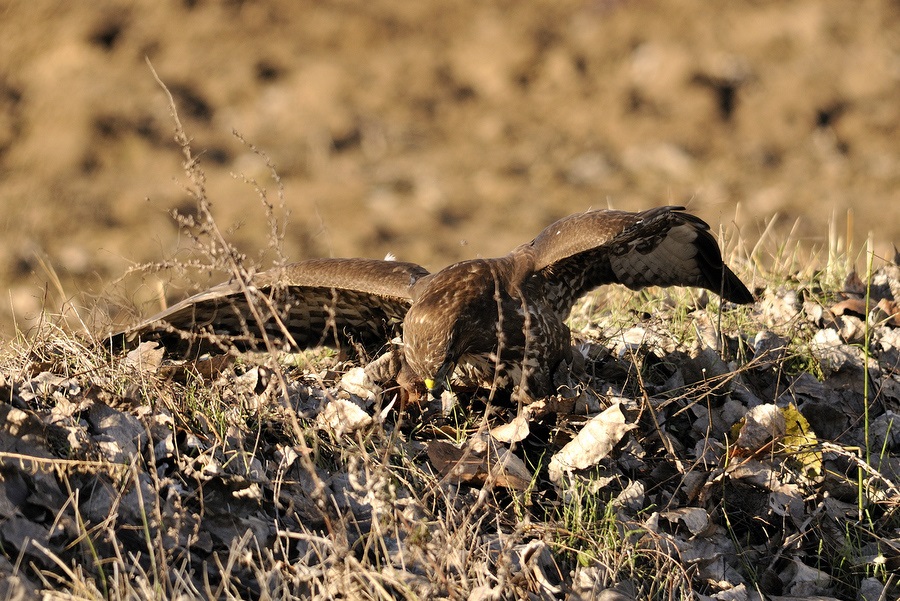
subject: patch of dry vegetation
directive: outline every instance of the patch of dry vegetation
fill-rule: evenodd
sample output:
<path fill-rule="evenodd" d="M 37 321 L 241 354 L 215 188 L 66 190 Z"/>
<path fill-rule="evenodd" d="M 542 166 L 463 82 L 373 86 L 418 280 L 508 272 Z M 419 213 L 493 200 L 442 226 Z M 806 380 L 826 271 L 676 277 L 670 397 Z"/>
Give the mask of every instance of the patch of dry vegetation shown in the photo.
<path fill-rule="evenodd" d="M 896 419 L 900 413 L 900 270 L 895 259 L 857 278 L 836 253 L 821 274 L 797 263 L 789 241 L 776 252 L 744 248 L 738 238 L 732 261 L 757 288 L 760 302 L 749 308 L 719 307 L 717 301 L 685 291 L 631 293 L 607 291 L 607 303 L 589 298 L 571 320 L 582 362 L 560 375 L 561 393 L 521 412 L 501 394 L 459 393 L 401 414 L 393 407 L 397 391 L 375 387 L 356 365 L 331 352 L 270 353 L 171 363 L 150 344 L 119 357 L 48 323 L 8 349 L 0 370 L 0 597 L 16 599 L 43 593 L 52 598 L 591 599 L 615 591 L 621 599 L 728 599 L 793 598 L 891 599 L 900 593 L 900 436 Z M 248 268 L 214 224 L 198 164 L 179 125 L 178 134 L 199 212 L 180 221 L 214 266 L 245 282 Z"/>

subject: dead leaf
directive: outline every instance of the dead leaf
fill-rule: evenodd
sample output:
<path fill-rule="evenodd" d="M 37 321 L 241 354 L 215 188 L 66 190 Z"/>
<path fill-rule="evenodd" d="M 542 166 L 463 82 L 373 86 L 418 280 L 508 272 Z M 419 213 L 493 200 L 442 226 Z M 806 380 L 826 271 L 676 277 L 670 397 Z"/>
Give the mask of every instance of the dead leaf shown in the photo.
<path fill-rule="evenodd" d="M 511 551 L 508 558 L 511 573 L 514 577 L 525 576 L 527 581 L 534 582 L 538 590 L 542 593 L 541 598 L 549 599 L 558 597 L 562 592 L 561 584 L 564 580 L 563 574 L 546 543 L 540 540 L 532 540 L 525 544 L 516 545 Z"/>
<path fill-rule="evenodd" d="M 799 528 L 806 516 L 804 502 L 802 493 L 799 487 L 795 484 L 788 483 L 774 486 L 768 498 L 768 505 L 772 512 L 782 517 L 790 517 Z"/>
<path fill-rule="evenodd" d="M 735 462 L 728 466 L 726 472 L 732 480 L 740 480 L 751 485 L 768 490 L 774 490 L 779 484 L 779 479 L 780 473 L 772 469 L 771 462 L 764 462 L 753 459 L 747 459 L 740 462 Z"/>
<path fill-rule="evenodd" d="M 883 321 L 888 325 L 892 327 L 900 327 L 900 304 L 894 301 L 887 299 L 880 299 L 873 312 L 873 318 L 879 322 Z"/>
<path fill-rule="evenodd" d="M 862 369 L 862 355 L 861 350 L 845 343 L 836 331 L 831 329 L 818 330 L 814 336 L 809 348 L 812 353 L 819 361 L 826 377 L 843 369 Z"/>
<path fill-rule="evenodd" d="M 52 544 L 50 533 L 47 527 L 22 516 L 12 516 L 4 521 L 3 527 L 0 531 L 0 539 L 8 553 L 17 554 L 22 554 L 33 557 L 39 557 L 40 555 L 33 543 L 37 542 L 43 546 L 58 550 L 58 544 Z"/>
<path fill-rule="evenodd" d="M 865 322 L 861 318 L 848 314 L 836 317 L 836 325 L 838 326 L 840 335 L 843 341 L 849 344 L 858 344 L 862 342 L 864 338 L 866 329 Z"/>
<path fill-rule="evenodd" d="M 785 586 L 785 590 L 791 597 L 799 597 L 816 595 L 825 590 L 831 585 L 831 576 L 826 572 L 806 565 L 800 558 L 795 557 L 781 575 L 782 581 L 789 583 Z"/>
<path fill-rule="evenodd" d="M 866 290 L 866 286 L 855 269 L 849 273 L 845 279 L 843 288 L 846 293 L 860 296 L 865 294 Z"/>
<path fill-rule="evenodd" d="M 351 401 L 343 399 L 332 399 L 316 418 L 317 425 L 322 429 L 332 432 L 335 436 L 340 437 L 344 435 L 369 426 L 372 422 L 371 416 L 363 409 Z"/>
<path fill-rule="evenodd" d="M 830 310 L 835 315 L 843 315 L 848 314 L 860 317 L 865 317 L 866 313 L 866 303 L 864 299 L 854 298 L 850 298 L 834 304 Z"/>
<path fill-rule="evenodd" d="M 802 470 L 804 475 L 809 478 L 819 478 L 822 474 L 822 452 L 818 449 L 818 440 L 809 423 L 792 403 L 781 410 L 784 416 L 786 427 L 785 436 L 781 442 L 783 449 Z"/>
<path fill-rule="evenodd" d="M 697 499 L 701 493 L 709 477 L 709 473 L 693 470 L 686 473 L 683 477 L 683 489 L 688 502 L 691 502 Z"/>
<path fill-rule="evenodd" d="M 691 534 L 695 536 L 700 535 L 709 529 L 711 523 L 709 514 L 706 510 L 696 507 L 684 507 L 662 512 L 659 515 L 672 523 L 680 522 L 688 529 Z"/>
<path fill-rule="evenodd" d="M 94 403 L 87 412 L 85 417 L 93 429 L 97 432 L 96 439 L 102 443 L 107 442 L 111 444 L 107 447 L 113 454 L 108 457 L 112 462 L 120 462 L 138 454 L 146 439 L 147 433 L 142 423 L 134 416 L 110 407 L 102 403 Z M 119 452 L 125 454 L 120 456 Z M 118 453 L 114 452 L 118 448 Z"/>
<path fill-rule="evenodd" d="M 780 365 L 786 355 L 789 344 L 786 339 L 769 330 L 762 330 L 756 334 L 754 342 L 754 351 L 753 358 L 754 364 L 758 370 L 770 369 L 775 366 Z"/>
<path fill-rule="evenodd" d="M 159 373 L 164 377 L 179 382 L 183 382 L 187 380 L 189 376 L 194 377 L 198 377 L 210 381 L 216 378 L 235 362 L 235 357 L 227 354 L 213 356 L 203 359 L 186 361 L 177 365 L 167 365 L 160 368 Z"/>
<path fill-rule="evenodd" d="M 784 437 L 786 430 L 785 418 L 781 410 L 773 404 L 765 404 L 750 409 L 746 414 L 736 441 L 737 448 L 749 454 L 759 451 L 774 441 L 779 441 Z"/>
<path fill-rule="evenodd" d="M 382 391 L 381 387 L 377 385 L 364 368 L 360 367 L 356 367 L 351 369 L 343 375 L 340 381 L 340 388 L 370 403 L 375 401 Z"/>
<path fill-rule="evenodd" d="M 583 393 L 576 397 L 569 397 L 559 394 L 549 396 L 529 404 L 522 409 L 522 414 L 527 422 L 532 422 L 540 418 L 549 414 L 564 415 L 570 414 L 576 411 L 576 407 L 587 395 Z M 599 411 L 600 407 L 597 405 L 594 412 Z"/>
<path fill-rule="evenodd" d="M 147 341 L 141 343 L 127 354 L 125 358 L 125 365 L 134 369 L 142 373 L 156 373 L 159 369 L 164 353 L 164 349 L 156 342 Z"/>
<path fill-rule="evenodd" d="M 800 316 L 801 303 L 796 291 L 791 290 L 779 289 L 775 290 L 767 289 L 759 304 L 764 322 L 771 327 L 780 326 L 791 323 Z"/>
<path fill-rule="evenodd" d="M 628 431 L 636 428 L 636 424 L 627 424 L 619 404 L 615 404 L 590 420 L 574 438 L 552 457 L 549 467 L 551 481 L 558 483 L 565 472 L 584 469 L 594 465 L 609 454 L 622 439 Z"/>
<path fill-rule="evenodd" d="M 427 452 L 430 461 L 440 474 L 451 482 L 478 485 L 484 484 L 490 481 L 499 486 L 515 490 L 526 490 L 533 478 L 523 461 L 503 446 L 474 436 L 460 447 L 444 441 L 432 441 L 428 443 Z"/>
<path fill-rule="evenodd" d="M 495 440 L 505 443 L 513 443 L 526 439 L 530 432 L 528 421 L 524 415 L 519 415 L 510 422 L 494 428 L 491 431 L 491 435 Z"/>
<path fill-rule="evenodd" d="M 484 477 L 483 459 L 470 449 L 456 447 L 452 444 L 444 441 L 433 440 L 427 444 L 427 453 L 432 466 L 444 477 L 450 478 L 454 482 L 470 482 Z"/>
<path fill-rule="evenodd" d="M 628 509 L 634 512 L 640 511 L 645 505 L 645 485 L 641 482 L 636 480 L 629 483 L 622 492 L 617 495 L 615 499 L 615 504 Z"/>

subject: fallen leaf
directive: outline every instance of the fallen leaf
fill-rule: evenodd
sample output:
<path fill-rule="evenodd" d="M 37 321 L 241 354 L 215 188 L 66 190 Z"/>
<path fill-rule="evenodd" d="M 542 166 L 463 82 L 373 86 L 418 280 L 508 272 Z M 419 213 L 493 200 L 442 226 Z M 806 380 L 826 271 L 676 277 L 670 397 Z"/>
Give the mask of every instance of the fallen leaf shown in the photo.
<path fill-rule="evenodd" d="M 726 472 L 732 480 L 739 480 L 751 485 L 768 490 L 774 490 L 779 484 L 779 480 L 780 472 L 776 472 L 771 466 L 771 462 L 764 462 L 753 459 L 747 459 L 740 462 L 734 462 L 726 468 Z"/>
<path fill-rule="evenodd" d="M 587 422 L 580 432 L 558 452 L 552 457 L 549 466 L 550 479 L 554 482 L 559 482 L 565 472 L 584 469 L 594 465 L 609 454 L 622 439 L 628 431 L 636 428 L 636 424 L 627 424 L 619 404 L 614 404 L 604 411 Z"/>
<path fill-rule="evenodd" d="M 881 299 L 876 306 L 873 316 L 876 321 L 883 322 L 892 327 L 900 327 L 900 306 L 897 302 L 886 299 Z"/>
<path fill-rule="evenodd" d="M 356 404 L 348 400 L 342 399 L 332 399 L 317 417 L 316 420 L 319 427 L 332 432 L 335 436 L 340 437 L 344 435 L 369 426 L 372 422 L 371 416 L 364 410 Z"/>
<path fill-rule="evenodd" d="M 361 367 L 357 367 L 351 369 L 341 377 L 340 383 L 340 387 L 344 390 L 370 403 L 375 401 L 382 391 L 381 387 L 377 385 L 367 371 Z"/>
<path fill-rule="evenodd" d="M 795 290 L 776 289 L 778 290 L 767 289 L 764 296 L 759 303 L 760 309 L 764 322 L 771 327 L 779 327 L 794 322 L 800 314 L 801 306 L 801 302 Z"/>
<path fill-rule="evenodd" d="M 768 505 L 772 512 L 782 517 L 790 517 L 799 528 L 805 518 L 805 509 L 803 496 L 800 488 L 795 484 L 788 483 L 774 486 L 768 498 Z"/>
<path fill-rule="evenodd" d="M 850 294 L 860 295 L 864 295 L 866 291 L 866 286 L 855 269 L 846 276 L 843 287 L 844 291 Z"/>
<path fill-rule="evenodd" d="M 471 482 L 484 477 L 485 473 L 483 458 L 470 449 L 457 447 L 449 442 L 435 440 L 429 442 L 426 450 L 431 463 L 443 477 L 449 478 L 456 483 L 463 482 Z"/>
<path fill-rule="evenodd" d="M 636 480 L 629 483 L 615 498 L 615 504 L 628 509 L 634 512 L 640 511 L 644 507 L 645 501 L 645 488 L 642 482 Z"/>
<path fill-rule="evenodd" d="M 667 511 L 661 512 L 660 516 L 672 523 L 680 522 L 686 527 L 692 535 L 700 535 L 710 527 L 710 517 L 707 511 L 701 508 L 693 507 L 683 507 Z"/>
<path fill-rule="evenodd" d="M 142 373 L 156 373 L 159 369 L 165 350 L 156 342 L 147 341 L 141 343 L 127 354 L 125 358 L 125 365 L 129 367 L 133 368 Z"/>
<path fill-rule="evenodd" d="M 227 355 L 217 355 L 202 359 L 188 361 L 175 365 L 167 365 L 160 368 L 159 373 L 164 377 L 175 381 L 182 382 L 187 380 L 189 376 L 195 377 L 199 377 L 205 380 L 213 380 L 229 367 L 235 362 L 235 356 Z"/>
<path fill-rule="evenodd" d="M 753 361 L 756 368 L 760 370 L 769 369 L 775 366 L 780 365 L 786 355 L 789 344 L 786 339 L 769 330 L 762 330 L 755 335 L 754 346 Z"/>
<path fill-rule="evenodd" d="M 529 435 L 530 431 L 528 421 L 524 415 L 519 415 L 510 422 L 494 428 L 491 431 L 491 436 L 499 442 L 510 443 L 518 442 L 525 439 Z"/>
<path fill-rule="evenodd" d="M 750 409 L 745 416 L 736 441 L 736 446 L 746 454 L 751 454 L 760 450 L 775 441 L 779 441 L 785 436 L 786 426 L 784 415 L 778 407 L 772 404 L 765 404 Z"/>
<path fill-rule="evenodd" d="M 814 336 L 809 348 L 812 353 L 819 361 L 823 371 L 827 377 L 843 369 L 857 369 L 861 370 L 863 365 L 862 354 L 859 348 L 844 343 L 840 336 L 835 330 L 829 329 L 818 330 Z"/>
<path fill-rule="evenodd" d="M 864 299 L 850 298 L 837 303 L 830 308 L 831 312 L 835 315 L 843 315 L 848 314 L 863 318 L 866 314 L 866 303 Z"/>
<path fill-rule="evenodd" d="M 478 485 L 484 484 L 490 481 L 498 486 L 515 490 L 526 490 L 533 478 L 523 461 L 503 446 L 489 440 L 474 437 L 459 447 L 444 441 L 430 441 L 427 447 L 427 453 L 430 461 L 440 474 L 451 482 Z"/>
<path fill-rule="evenodd" d="M 785 587 L 785 591 L 790 595 L 794 597 L 801 596 L 809 596 L 817 594 L 831 585 L 831 576 L 826 572 L 806 565 L 800 558 L 794 557 L 782 574 L 782 581 L 789 583 Z"/>
<path fill-rule="evenodd" d="M 792 403 L 781 410 L 784 416 L 786 427 L 785 436 L 781 442 L 783 450 L 798 464 L 807 478 L 819 478 L 822 474 L 822 452 L 818 449 L 818 440 L 809 423 Z"/>
<path fill-rule="evenodd" d="M 564 580 L 563 574 L 552 554 L 549 546 L 542 540 L 532 540 L 527 543 L 517 545 L 508 553 L 508 563 L 511 575 L 515 578 L 524 576 L 527 580 L 535 583 L 542 594 L 541 598 L 557 598 L 562 592 L 561 584 Z"/>

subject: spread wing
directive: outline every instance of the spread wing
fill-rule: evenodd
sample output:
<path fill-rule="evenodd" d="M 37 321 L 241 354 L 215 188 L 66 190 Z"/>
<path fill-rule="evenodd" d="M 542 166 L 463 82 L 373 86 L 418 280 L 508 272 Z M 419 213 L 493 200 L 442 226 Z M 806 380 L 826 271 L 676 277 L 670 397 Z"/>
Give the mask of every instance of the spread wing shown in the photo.
<path fill-rule="evenodd" d="M 744 304 L 753 302 L 753 296 L 743 283 L 724 263 L 718 246 L 705 221 L 682 211 L 685 207 L 667 206 L 636 213 L 599 210 L 572 215 L 547 227 L 530 243 L 535 259 L 535 272 L 549 303 L 562 318 L 567 317 L 575 301 L 589 291 L 603 284 L 621 283 L 635 290 L 650 286 L 694 286 L 708 289 L 733 302 Z"/>
<path fill-rule="evenodd" d="M 377 351 L 394 336 L 411 303 L 410 288 L 419 278 L 429 274 L 424 268 L 411 263 L 363 259 L 316 259 L 257 274 L 246 289 L 234 280 L 224 283 L 179 302 L 170 308 L 127 330 L 109 335 L 113 347 L 129 346 L 143 340 L 159 340 L 168 350 L 186 354 L 231 347 L 264 349 L 263 330 L 274 341 L 289 347 L 304 348 L 323 345 L 344 348 L 360 345 L 369 351 Z"/>

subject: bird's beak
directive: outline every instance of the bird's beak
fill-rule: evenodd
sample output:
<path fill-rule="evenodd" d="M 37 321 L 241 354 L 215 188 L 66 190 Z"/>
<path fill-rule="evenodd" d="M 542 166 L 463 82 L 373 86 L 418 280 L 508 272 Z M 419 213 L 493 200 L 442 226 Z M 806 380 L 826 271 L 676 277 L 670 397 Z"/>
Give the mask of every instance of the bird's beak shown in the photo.
<path fill-rule="evenodd" d="M 449 359 L 443 363 L 433 378 L 425 378 L 424 383 L 427 390 L 433 398 L 439 398 L 445 387 L 449 374 L 455 369 L 455 363 Z"/>
<path fill-rule="evenodd" d="M 428 392 L 433 399 L 439 399 L 444 389 L 444 383 L 445 381 L 443 377 L 436 377 L 436 379 L 427 378 L 423 381 Z"/>

